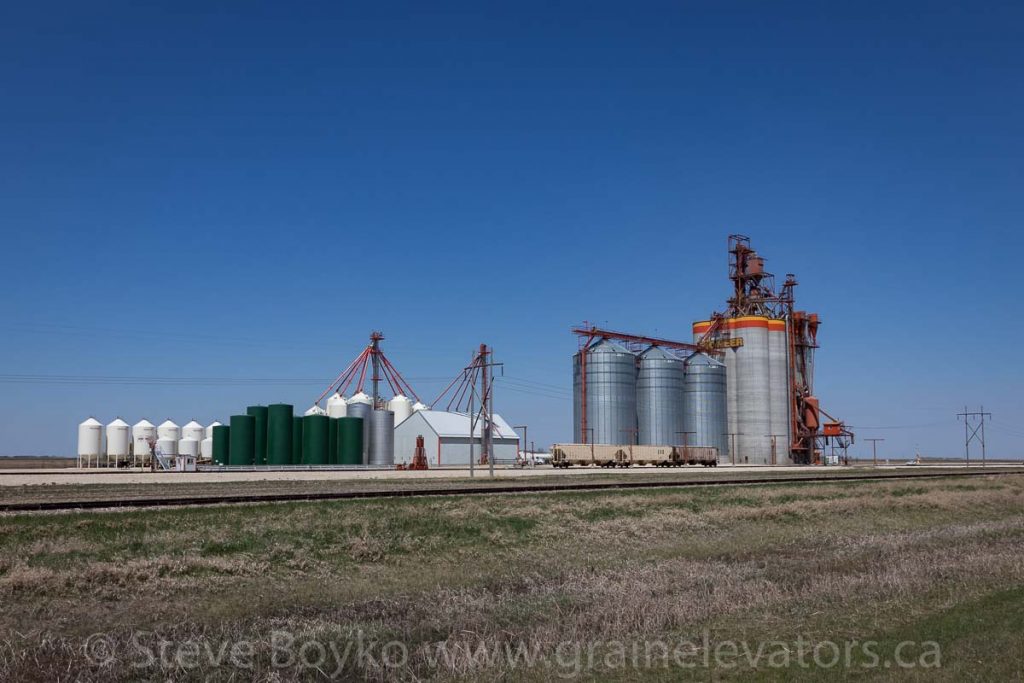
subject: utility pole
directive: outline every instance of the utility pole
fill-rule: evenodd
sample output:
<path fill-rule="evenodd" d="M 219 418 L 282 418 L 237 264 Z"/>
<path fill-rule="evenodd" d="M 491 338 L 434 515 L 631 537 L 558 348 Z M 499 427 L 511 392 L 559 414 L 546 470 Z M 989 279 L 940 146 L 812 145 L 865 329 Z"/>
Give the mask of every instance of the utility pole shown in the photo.
<path fill-rule="evenodd" d="M 777 465 L 777 439 L 785 435 L 769 434 L 764 436 L 771 439 L 771 465 Z"/>
<path fill-rule="evenodd" d="M 734 467 L 736 464 L 736 437 L 740 435 L 740 433 L 725 433 L 726 436 L 730 437 L 730 453 L 731 463 Z"/>
<path fill-rule="evenodd" d="M 490 476 L 494 476 L 493 431 L 494 418 L 493 401 L 494 384 L 493 379 L 493 367 L 504 365 L 492 361 L 493 350 L 482 343 L 471 364 L 466 370 L 469 374 L 470 392 L 470 475 L 474 477 L 474 450 L 473 446 L 476 425 L 481 423 L 481 464 L 487 464 Z M 476 412 L 474 400 L 476 394 L 475 375 L 477 369 L 480 373 L 480 410 Z"/>
<path fill-rule="evenodd" d="M 992 420 L 992 414 L 984 411 L 983 405 L 977 412 L 968 412 L 966 405 L 963 413 L 957 414 L 958 419 L 963 418 L 965 426 L 965 452 L 966 466 L 970 467 L 970 444 L 975 440 L 980 441 L 982 456 L 982 466 L 986 467 L 986 452 L 984 426 L 986 419 Z"/>
<path fill-rule="evenodd" d="M 877 458 L 877 443 L 885 441 L 885 439 L 879 438 L 870 438 L 865 440 L 872 443 L 873 461 L 873 467 L 878 467 Z"/>

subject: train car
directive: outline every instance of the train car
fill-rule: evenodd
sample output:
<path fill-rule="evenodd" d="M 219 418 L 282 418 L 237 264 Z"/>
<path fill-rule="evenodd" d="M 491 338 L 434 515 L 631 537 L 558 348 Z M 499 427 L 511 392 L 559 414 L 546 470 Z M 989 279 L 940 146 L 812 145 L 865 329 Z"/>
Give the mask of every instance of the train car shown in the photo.
<path fill-rule="evenodd" d="M 718 461 L 718 449 L 714 447 L 704 447 L 689 446 L 674 448 L 676 460 L 683 465 L 699 465 L 707 467 L 717 467 Z"/>
<path fill-rule="evenodd" d="M 566 468 L 574 465 L 583 466 L 617 467 L 624 467 L 629 465 L 624 458 L 622 446 L 612 445 L 584 444 L 553 444 L 551 451 L 551 464 L 557 468 Z"/>
<path fill-rule="evenodd" d="M 668 446 L 626 446 L 624 456 L 628 461 L 630 465 L 651 465 L 661 467 L 670 467 L 679 466 L 680 463 L 675 449 Z"/>

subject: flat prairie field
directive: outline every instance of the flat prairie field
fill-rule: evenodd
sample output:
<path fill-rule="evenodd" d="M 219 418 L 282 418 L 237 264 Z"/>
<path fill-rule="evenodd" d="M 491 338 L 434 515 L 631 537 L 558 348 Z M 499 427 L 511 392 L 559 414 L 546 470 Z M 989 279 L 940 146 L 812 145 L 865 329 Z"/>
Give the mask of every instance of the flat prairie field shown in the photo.
<path fill-rule="evenodd" d="M 940 479 L 759 484 L 746 486 L 258 504 L 114 511 L 0 515 L 0 681 L 268 680 L 673 680 L 1020 680 L 1024 674 L 1024 475 Z"/>

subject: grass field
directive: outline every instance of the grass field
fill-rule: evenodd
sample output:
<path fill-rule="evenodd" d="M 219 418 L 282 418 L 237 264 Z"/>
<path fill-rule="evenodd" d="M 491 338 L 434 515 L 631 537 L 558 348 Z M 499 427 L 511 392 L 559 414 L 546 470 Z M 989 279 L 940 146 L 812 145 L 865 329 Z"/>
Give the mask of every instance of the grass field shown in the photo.
<path fill-rule="evenodd" d="M 424 680 L 637 680 L 1020 680 L 1024 667 L 1024 476 L 763 486 L 233 506 L 152 511 L 0 516 L 0 680 Z"/>

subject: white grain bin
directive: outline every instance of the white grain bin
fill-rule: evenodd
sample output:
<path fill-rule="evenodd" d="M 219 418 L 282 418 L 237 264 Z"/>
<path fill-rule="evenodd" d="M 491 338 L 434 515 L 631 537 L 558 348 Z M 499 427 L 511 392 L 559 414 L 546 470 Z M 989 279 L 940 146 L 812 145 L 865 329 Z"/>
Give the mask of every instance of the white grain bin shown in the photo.
<path fill-rule="evenodd" d="M 201 441 L 200 446 L 200 453 L 203 459 L 212 460 L 213 441 L 212 437 L 206 437 Z"/>
<path fill-rule="evenodd" d="M 173 456 L 177 454 L 178 441 L 170 438 L 159 438 L 156 443 L 157 455 L 168 456 Z"/>
<path fill-rule="evenodd" d="M 203 426 L 194 420 L 192 420 L 181 429 L 181 437 L 194 439 L 198 442 L 201 442 L 205 436 L 205 430 Z"/>
<path fill-rule="evenodd" d="M 402 394 L 398 394 L 388 402 L 388 409 L 394 413 L 394 423 L 395 427 L 413 414 L 413 405 L 411 400 Z"/>
<path fill-rule="evenodd" d="M 181 437 L 181 431 L 179 426 L 169 419 L 168 419 L 157 427 L 157 436 L 158 440 L 172 440 L 176 443 Z"/>
<path fill-rule="evenodd" d="M 305 416 L 316 415 L 326 415 L 326 411 L 318 405 L 315 404 L 306 410 L 304 414 Z"/>
<path fill-rule="evenodd" d="M 119 417 L 106 426 L 106 457 L 127 458 L 130 452 L 130 426 Z"/>
<path fill-rule="evenodd" d="M 134 446 L 134 453 L 136 457 L 144 456 L 148 456 L 152 454 L 152 444 L 157 440 L 157 430 L 155 426 L 147 420 L 141 420 L 132 427 L 132 435 Z"/>
<path fill-rule="evenodd" d="M 180 439 L 176 455 L 184 456 L 188 456 L 196 458 L 199 456 L 200 448 L 200 442 L 194 438 L 189 437 Z"/>
<path fill-rule="evenodd" d="M 361 404 L 372 405 L 372 398 L 364 392 L 360 391 L 352 396 L 348 401 L 348 405 Z"/>
<path fill-rule="evenodd" d="M 347 400 L 337 392 L 327 400 L 327 415 L 332 418 L 345 417 L 347 414 Z"/>
<path fill-rule="evenodd" d="M 211 438 L 212 440 L 213 434 L 213 428 L 219 426 L 224 426 L 218 421 L 214 421 L 207 426 L 205 430 L 205 438 Z"/>
<path fill-rule="evenodd" d="M 429 406 L 421 402 L 417 402 L 412 406 L 413 412 L 417 412 L 425 410 L 430 410 Z"/>
<path fill-rule="evenodd" d="M 98 459 L 102 450 L 102 431 L 103 425 L 98 421 L 91 417 L 80 424 L 78 428 L 78 456 L 82 458 L 90 458 L 94 457 Z"/>

